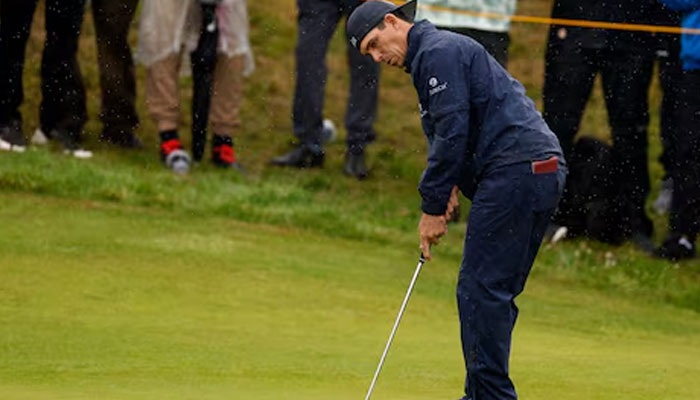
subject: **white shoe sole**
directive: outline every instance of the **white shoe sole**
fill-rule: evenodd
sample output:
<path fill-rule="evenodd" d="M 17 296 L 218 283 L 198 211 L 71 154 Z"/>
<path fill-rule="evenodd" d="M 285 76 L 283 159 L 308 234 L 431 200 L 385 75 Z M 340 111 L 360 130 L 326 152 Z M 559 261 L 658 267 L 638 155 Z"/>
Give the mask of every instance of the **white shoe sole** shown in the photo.
<path fill-rule="evenodd" d="M 93 157 L 93 155 L 92 151 L 81 149 L 77 149 L 79 150 L 64 150 L 64 154 L 71 155 L 76 158 L 81 159 L 89 159 Z"/>

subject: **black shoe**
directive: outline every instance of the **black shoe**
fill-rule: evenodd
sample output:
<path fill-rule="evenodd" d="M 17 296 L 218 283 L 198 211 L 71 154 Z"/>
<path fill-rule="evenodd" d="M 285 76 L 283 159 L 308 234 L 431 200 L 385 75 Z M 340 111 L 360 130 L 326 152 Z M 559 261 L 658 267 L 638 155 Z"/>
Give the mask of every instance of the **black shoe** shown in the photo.
<path fill-rule="evenodd" d="M 161 160 L 165 165 L 168 168 L 179 174 L 185 174 L 190 170 L 191 160 L 183 146 L 176 131 L 171 130 L 158 133 L 161 139 L 160 150 L 160 156 Z"/>
<path fill-rule="evenodd" d="M 80 142 L 79 137 L 80 136 L 62 129 L 53 129 L 49 136 L 53 140 L 58 141 L 63 147 L 64 153 L 82 159 L 87 159 L 92 158 L 93 154 L 91 151 L 84 149 Z"/>
<path fill-rule="evenodd" d="M 347 152 L 346 155 L 344 169 L 344 173 L 349 176 L 357 178 L 359 180 L 365 179 L 368 175 L 368 171 L 366 165 L 364 152 L 362 152 L 355 154 L 351 152 Z"/>
<path fill-rule="evenodd" d="M 246 172 L 242 166 L 237 160 L 235 154 L 233 139 L 231 136 L 223 135 L 218 135 L 214 134 L 212 142 L 212 162 L 216 167 L 224 169 L 229 169 L 227 168 L 235 169 L 241 172 Z"/>
<path fill-rule="evenodd" d="M 100 136 L 99 140 L 110 144 L 118 146 L 125 149 L 135 149 L 133 150 L 141 149 L 144 147 L 142 142 L 137 136 L 132 133 L 126 134 L 122 132 L 121 134 L 110 134 L 103 132 Z"/>
<path fill-rule="evenodd" d="M 678 261 L 684 259 L 690 259 L 696 257 L 696 251 L 695 246 L 686 236 L 675 234 L 670 234 L 661 246 L 654 251 L 655 256 L 673 261 Z"/>
<path fill-rule="evenodd" d="M 301 145 L 288 152 L 280 156 L 272 158 L 270 161 L 271 165 L 287 167 L 304 168 L 309 168 L 322 167 L 324 162 L 324 153 L 321 148 L 315 149 L 309 146 Z"/>
<path fill-rule="evenodd" d="M 0 150 L 20 152 L 25 152 L 27 144 L 22 132 L 22 125 L 20 120 L 13 120 L 8 125 L 0 126 Z"/>

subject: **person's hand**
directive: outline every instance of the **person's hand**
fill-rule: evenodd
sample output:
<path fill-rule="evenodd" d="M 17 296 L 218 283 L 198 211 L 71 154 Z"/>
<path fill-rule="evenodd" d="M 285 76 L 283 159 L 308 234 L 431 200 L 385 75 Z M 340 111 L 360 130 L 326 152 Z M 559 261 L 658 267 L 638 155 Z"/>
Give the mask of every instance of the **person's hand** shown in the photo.
<path fill-rule="evenodd" d="M 445 215 L 431 215 L 423 213 L 418 227 L 420 238 L 420 246 L 422 253 L 426 260 L 431 261 L 430 248 L 431 244 L 438 244 L 440 239 L 447 231 L 447 223 Z"/>
<path fill-rule="evenodd" d="M 459 188 L 456 186 L 454 186 L 451 193 L 450 198 L 448 202 L 446 214 L 445 215 L 446 221 L 452 221 L 453 214 L 455 210 L 459 207 L 459 196 L 458 198 Z"/>

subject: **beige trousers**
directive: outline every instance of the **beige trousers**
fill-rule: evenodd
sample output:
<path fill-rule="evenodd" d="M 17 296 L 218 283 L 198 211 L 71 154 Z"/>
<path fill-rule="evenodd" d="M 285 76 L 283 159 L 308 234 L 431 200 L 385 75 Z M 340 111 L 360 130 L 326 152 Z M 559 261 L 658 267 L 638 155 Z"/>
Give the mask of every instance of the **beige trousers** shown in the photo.
<path fill-rule="evenodd" d="M 227 57 L 220 54 L 216 64 L 209 117 L 209 123 L 214 133 L 220 135 L 233 135 L 236 128 L 240 125 L 239 108 L 242 95 L 242 72 L 244 60 L 242 56 Z M 146 103 L 149 114 L 156 123 L 158 131 L 177 130 L 180 110 L 178 83 L 181 55 L 174 54 L 147 67 L 146 86 Z"/>

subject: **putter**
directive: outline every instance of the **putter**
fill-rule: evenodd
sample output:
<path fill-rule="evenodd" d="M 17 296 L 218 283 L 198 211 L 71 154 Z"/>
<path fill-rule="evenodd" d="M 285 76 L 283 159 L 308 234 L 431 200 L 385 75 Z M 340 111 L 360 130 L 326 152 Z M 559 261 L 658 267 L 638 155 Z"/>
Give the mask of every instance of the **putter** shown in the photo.
<path fill-rule="evenodd" d="M 385 347 L 367 393 L 365 400 L 369 400 L 371 396 L 379 374 L 385 360 L 402 317 L 422 267 L 426 260 L 423 254 L 421 252 L 420 258 L 404 299 L 399 311 L 388 340 Z"/>

